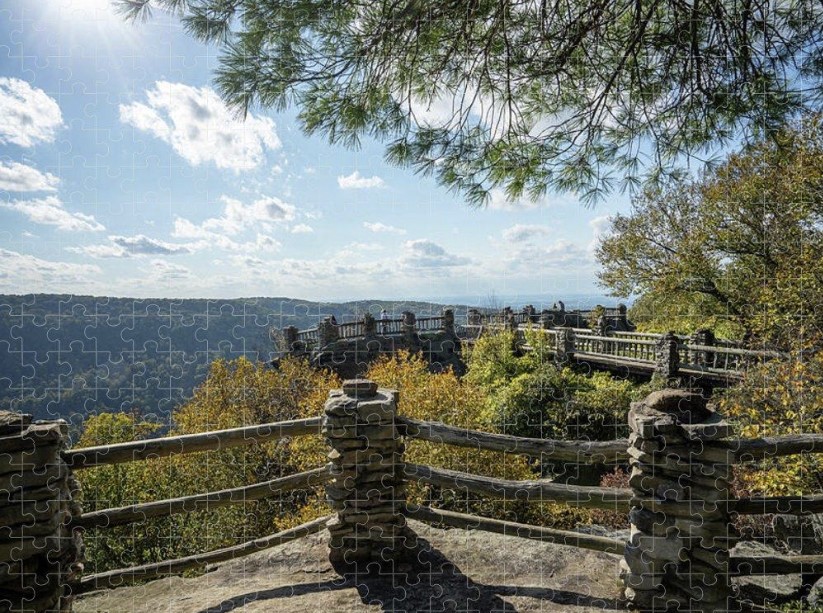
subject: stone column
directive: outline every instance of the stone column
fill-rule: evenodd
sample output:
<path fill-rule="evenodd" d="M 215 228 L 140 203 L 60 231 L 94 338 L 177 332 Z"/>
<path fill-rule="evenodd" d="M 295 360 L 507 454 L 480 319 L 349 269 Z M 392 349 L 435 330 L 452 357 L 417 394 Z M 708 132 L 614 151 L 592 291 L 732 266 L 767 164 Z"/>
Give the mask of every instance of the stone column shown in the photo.
<path fill-rule="evenodd" d="M 556 327 L 556 339 L 555 362 L 561 365 L 563 365 L 571 361 L 574 355 L 575 334 L 573 329 L 568 327 Z"/>
<path fill-rule="evenodd" d="M 363 319 L 363 328 L 364 336 L 368 337 L 372 337 L 376 335 L 376 321 L 374 317 L 371 313 L 365 313 Z"/>
<path fill-rule="evenodd" d="M 331 322 L 330 318 L 325 318 L 318 326 L 318 335 L 321 346 L 326 346 L 339 340 L 339 328 Z"/>
<path fill-rule="evenodd" d="M 454 324 L 455 326 L 454 311 L 451 309 L 445 309 L 443 312 L 443 328 L 446 333 L 454 334 Z"/>
<path fill-rule="evenodd" d="M 323 431 L 332 450 L 329 454 L 334 479 L 326 485 L 327 500 L 337 514 L 327 523 L 331 536 L 329 557 L 334 566 L 350 566 L 365 571 L 370 563 L 382 565 L 398 560 L 406 551 L 407 528 L 402 510 L 405 503 L 405 488 L 403 480 L 403 446 L 394 423 L 398 396 L 396 391 L 378 388 L 376 383 L 368 380 L 356 379 L 344 381 L 342 390 L 332 391 L 325 405 Z"/>
<path fill-rule="evenodd" d="M 402 312 L 402 322 L 403 336 L 405 341 L 408 345 L 409 348 L 416 344 L 416 317 L 414 313 L 406 311 Z"/>
<path fill-rule="evenodd" d="M 695 330 L 690 339 L 690 343 L 695 345 L 714 346 L 716 341 L 715 335 L 711 329 L 703 329 Z M 714 353 L 707 351 L 693 351 L 693 357 L 694 363 L 703 366 L 712 366 L 714 359 Z"/>
<path fill-rule="evenodd" d="M 550 329 L 553 327 L 554 319 L 552 313 L 547 310 L 543 310 L 539 316 L 539 320 L 541 328 L 546 329 Z"/>
<path fill-rule="evenodd" d="M 655 353 L 655 373 L 668 379 L 677 378 L 680 365 L 678 346 L 679 341 L 674 332 L 670 331 L 663 336 L 656 342 Z"/>
<path fill-rule="evenodd" d="M 69 530 L 68 521 L 81 513 L 80 505 L 72 500 L 79 491 L 79 486 L 60 455 L 67 442 L 67 425 L 63 420 L 32 422 L 31 416 L 5 411 L 0 413 L 0 540 L 0 610 L 51 611 L 70 612 L 72 598 L 70 584 L 78 580 L 83 569 L 82 559 L 83 549 L 80 533 Z"/>
<path fill-rule="evenodd" d="M 729 449 L 719 440 L 731 435 L 731 428 L 720 416 L 708 408 L 700 395 L 680 390 L 669 389 L 652 393 L 644 400 L 632 404 L 628 419 L 631 432 L 629 440 L 630 485 L 634 494 L 630 516 L 631 529 L 621 566 L 626 596 L 632 607 L 644 611 L 675 610 L 701 612 L 721 612 L 735 609 L 730 594 L 728 570 L 729 551 L 735 540 L 727 509 L 732 458 Z"/>
<path fill-rule="evenodd" d="M 286 351 L 291 352 L 295 351 L 295 346 L 298 341 L 298 329 L 294 326 L 287 326 L 283 331 L 284 341 L 286 345 Z"/>

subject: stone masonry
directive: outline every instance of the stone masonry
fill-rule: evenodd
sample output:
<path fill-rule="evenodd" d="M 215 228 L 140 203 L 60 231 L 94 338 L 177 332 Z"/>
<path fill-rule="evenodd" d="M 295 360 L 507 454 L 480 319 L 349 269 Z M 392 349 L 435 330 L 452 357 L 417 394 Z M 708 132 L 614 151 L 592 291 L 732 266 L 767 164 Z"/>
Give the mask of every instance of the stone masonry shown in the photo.
<path fill-rule="evenodd" d="M 325 405 L 323 433 L 332 449 L 329 455 L 332 465 L 333 480 L 326 485 L 327 500 L 337 514 L 327 523 L 330 534 L 330 561 L 337 566 L 353 566 L 364 572 L 372 562 L 382 567 L 399 559 L 407 550 L 408 531 L 402 511 L 405 501 L 403 478 L 403 444 L 398 435 L 395 420 L 398 396 L 396 391 L 377 388 L 377 384 L 365 379 L 345 380 L 342 390 L 332 391 Z"/>
<path fill-rule="evenodd" d="M 621 574 L 626 587 L 626 596 L 633 607 L 643 611 L 687 610 L 697 612 L 720 612 L 734 609 L 730 594 L 728 570 L 729 550 L 736 540 L 727 511 L 731 465 L 728 448 L 719 440 L 731 435 L 730 426 L 706 406 L 705 400 L 698 394 L 669 389 L 650 394 L 645 400 L 633 403 L 629 415 L 631 433 L 629 441 L 630 485 L 634 494 L 630 516 L 631 529 L 621 566 Z"/>
<path fill-rule="evenodd" d="M 0 610 L 26 612 L 67 612 L 71 610 L 70 585 L 78 579 L 82 571 L 82 541 L 79 534 L 69 530 L 68 523 L 72 517 L 81 513 L 79 505 L 73 500 L 80 488 L 60 454 L 67 442 L 67 424 L 63 421 L 33 422 L 30 415 L 0 411 L 0 527 Z"/>

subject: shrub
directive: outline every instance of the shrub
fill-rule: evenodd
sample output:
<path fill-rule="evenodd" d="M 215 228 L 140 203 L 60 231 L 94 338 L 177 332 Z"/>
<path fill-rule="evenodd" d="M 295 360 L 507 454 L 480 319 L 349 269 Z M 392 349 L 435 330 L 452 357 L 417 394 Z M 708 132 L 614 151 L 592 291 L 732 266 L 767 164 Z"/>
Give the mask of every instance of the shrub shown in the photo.
<path fill-rule="evenodd" d="M 320 437 L 315 436 L 251 446 L 184 455 L 89 469 L 79 475 L 82 486 L 84 511 L 89 511 L 244 486 L 324 465 L 326 449 Z M 86 537 L 87 569 L 91 572 L 142 564 L 199 553 L 239 543 L 292 526 L 325 513 L 322 492 L 315 488 L 207 512 L 186 513 L 125 526 L 92 530 Z M 314 370 L 304 361 L 284 360 L 279 372 L 242 358 L 233 362 L 219 361 L 212 363 L 208 378 L 196 391 L 192 399 L 173 413 L 174 425 L 170 435 L 187 434 L 319 415 L 330 388 L 339 387 L 339 380 L 325 371 Z M 83 447 L 145 438 L 157 430 L 160 425 L 140 421 L 136 415 L 102 414 L 86 421 L 84 432 L 76 446 Z"/>
<path fill-rule="evenodd" d="M 741 385 L 728 389 L 719 400 L 719 411 L 736 424 L 738 435 L 742 437 L 763 437 L 792 434 L 819 433 L 823 430 L 823 395 L 820 391 L 823 387 L 823 353 L 809 354 L 800 353 L 785 361 L 773 361 L 750 369 Z M 823 485 L 823 467 L 819 454 L 802 454 L 758 461 L 742 467 L 737 471 L 738 487 L 756 494 L 771 495 L 803 495 L 820 490 Z"/>

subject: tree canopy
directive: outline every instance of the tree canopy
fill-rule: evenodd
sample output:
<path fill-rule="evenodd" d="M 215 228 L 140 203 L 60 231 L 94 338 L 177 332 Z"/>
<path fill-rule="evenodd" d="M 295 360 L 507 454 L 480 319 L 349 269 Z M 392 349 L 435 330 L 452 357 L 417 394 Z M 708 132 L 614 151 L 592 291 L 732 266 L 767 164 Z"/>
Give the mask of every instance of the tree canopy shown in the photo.
<path fill-rule="evenodd" d="M 590 201 L 617 187 L 636 187 L 643 178 L 657 178 L 691 157 L 704 161 L 732 141 L 753 142 L 773 134 L 791 118 L 820 108 L 823 71 L 823 5 L 813 0 L 631 0 L 468 0 L 119 0 L 124 14 L 135 19 L 148 17 L 153 6 L 179 13 L 189 33 L 223 49 L 215 83 L 227 102 L 243 112 L 255 105 L 278 108 L 296 107 L 305 131 L 325 135 L 331 142 L 356 146 L 365 135 L 385 141 L 387 160 L 434 176 L 475 204 L 485 203 L 491 189 L 503 189 L 508 197 L 540 197 L 547 189 L 576 192 Z"/>
<path fill-rule="evenodd" d="M 746 336 L 783 345 L 798 339 L 818 337 L 823 329 L 823 268 L 819 255 L 823 249 L 823 127 L 818 117 L 797 129 L 782 132 L 772 141 L 763 143 L 730 157 L 725 164 L 697 179 L 675 180 L 660 188 L 647 190 L 634 202 L 631 213 L 612 217 L 610 230 L 600 244 L 596 255 L 603 268 L 599 275 L 601 282 L 618 295 L 641 294 L 647 308 L 656 304 L 664 309 L 660 314 L 669 319 L 679 308 L 698 319 L 725 313 L 738 324 Z"/>

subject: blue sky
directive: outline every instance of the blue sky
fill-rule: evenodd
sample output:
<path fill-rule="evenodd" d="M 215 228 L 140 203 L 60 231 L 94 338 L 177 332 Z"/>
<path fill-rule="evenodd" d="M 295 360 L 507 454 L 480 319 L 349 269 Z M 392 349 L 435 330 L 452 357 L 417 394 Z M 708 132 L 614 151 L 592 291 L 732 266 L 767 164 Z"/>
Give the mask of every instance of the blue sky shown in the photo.
<path fill-rule="evenodd" d="M 385 164 L 381 144 L 367 141 L 355 152 L 302 134 L 292 112 L 253 111 L 245 123 L 236 119 L 209 86 L 217 51 L 189 39 L 175 20 L 158 12 L 148 24 L 124 24 L 104 0 L 5 0 L 0 11 L 0 293 L 52 292 L 142 297 L 199 297 L 286 296 L 313 300 L 386 299 L 432 299 L 438 296 L 540 294 L 558 297 L 597 291 L 592 248 L 609 215 L 628 209 L 628 196 L 615 196 L 589 210 L 570 195 L 551 195 L 539 202 L 507 202 L 497 193 L 487 208 L 475 210 L 432 180 Z"/>

